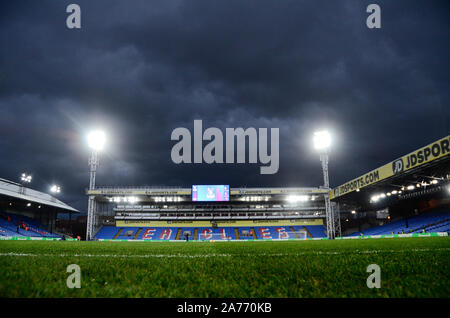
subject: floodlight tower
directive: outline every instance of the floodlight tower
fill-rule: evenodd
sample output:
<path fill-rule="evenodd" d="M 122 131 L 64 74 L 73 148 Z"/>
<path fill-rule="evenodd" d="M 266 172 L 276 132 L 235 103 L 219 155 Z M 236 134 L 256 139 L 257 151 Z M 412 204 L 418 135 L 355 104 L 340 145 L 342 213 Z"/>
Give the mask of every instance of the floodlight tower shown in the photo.
<path fill-rule="evenodd" d="M 20 180 L 21 187 L 20 188 L 20 193 L 23 194 L 24 194 L 25 190 L 25 184 L 27 183 L 31 183 L 32 179 L 32 176 L 27 174 L 28 173 L 22 173 Z"/>
<path fill-rule="evenodd" d="M 322 166 L 324 182 L 324 188 L 330 191 L 329 182 L 328 164 L 329 162 L 329 153 L 331 142 L 331 137 L 328 131 L 318 131 L 320 132 L 315 132 L 313 137 L 314 147 L 319 153 Z M 328 191 L 324 196 L 326 212 L 327 234 L 328 239 L 335 239 L 335 227 L 334 212 L 331 207 L 331 204 Z"/>
<path fill-rule="evenodd" d="M 99 163 L 98 153 L 103 149 L 105 142 L 105 136 L 104 132 L 100 131 L 92 131 L 88 136 L 88 146 L 92 149 L 91 156 L 89 160 L 90 172 L 90 177 L 89 190 L 95 190 L 95 185 L 96 173 Z M 95 196 L 91 195 L 89 196 L 88 205 L 87 227 L 86 232 L 86 240 L 92 239 L 94 218 L 95 204 Z"/>

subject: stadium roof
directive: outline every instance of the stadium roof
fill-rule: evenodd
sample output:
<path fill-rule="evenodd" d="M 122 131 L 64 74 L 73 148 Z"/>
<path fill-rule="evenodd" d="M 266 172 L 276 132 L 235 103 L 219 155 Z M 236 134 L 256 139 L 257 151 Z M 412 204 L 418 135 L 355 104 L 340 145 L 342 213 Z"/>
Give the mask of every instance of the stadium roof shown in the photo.
<path fill-rule="evenodd" d="M 192 188 L 178 187 L 98 187 L 93 190 L 86 190 L 86 195 L 95 195 L 98 200 L 108 200 L 108 197 L 115 196 L 138 196 L 141 198 L 149 198 L 157 196 L 190 196 L 192 192 Z M 259 196 L 257 195 L 270 196 L 297 195 L 323 195 L 329 193 L 328 189 L 311 187 L 297 188 L 291 187 L 293 188 L 247 188 L 243 188 L 230 188 L 230 197 L 239 197 L 245 195 L 250 195 Z"/>
<path fill-rule="evenodd" d="M 20 184 L 7 180 L 0 178 L 0 196 L 4 196 L 12 198 L 26 201 L 49 206 L 57 208 L 69 212 L 80 213 L 79 211 L 62 202 L 54 197 L 48 194 L 44 193 L 25 187 Z"/>
<path fill-rule="evenodd" d="M 89 195 L 165 195 L 190 195 L 192 190 L 191 188 L 174 187 L 116 187 L 100 186 L 93 190 L 88 190 L 85 192 Z M 268 188 L 230 188 L 230 195 L 254 194 L 256 195 L 271 194 L 324 194 L 328 192 L 326 189 L 311 187 L 293 188 Z"/>
<path fill-rule="evenodd" d="M 446 187 L 450 182 L 450 135 L 392 161 L 357 178 L 343 184 L 330 191 L 330 199 L 341 202 L 363 202 L 368 203 L 371 196 L 380 192 L 383 193 L 388 192 L 390 196 L 392 191 L 401 198 L 407 197 L 413 190 L 417 193 L 428 191 L 440 190 L 444 184 Z"/>

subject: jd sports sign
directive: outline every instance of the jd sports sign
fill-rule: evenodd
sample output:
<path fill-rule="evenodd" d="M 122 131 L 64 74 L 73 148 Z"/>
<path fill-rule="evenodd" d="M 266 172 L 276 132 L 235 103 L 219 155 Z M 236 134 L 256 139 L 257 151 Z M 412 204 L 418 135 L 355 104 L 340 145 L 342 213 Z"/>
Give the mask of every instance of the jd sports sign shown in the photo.
<path fill-rule="evenodd" d="M 358 178 L 352 180 L 336 188 L 331 194 L 331 198 L 340 196 L 378 182 L 393 176 L 418 167 L 444 157 L 450 155 L 450 136 L 447 136 L 398 159 L 392 162 L 378 168 Z"/>
<path fill-rule="evenodd" d="M 393 173 L 396 174 L 403 171 L 409 170 L 449 154 L 450 152 L 450 137 L 446 137 L 427 146 L 422 148 L 399 159 L 393 162 Z"/>
<path fill-rule="evenodd" d="M 393 162 L 393 173 L 396 174 L 403 172 L 403 163 L 402 159 L 399 159 Z"/>

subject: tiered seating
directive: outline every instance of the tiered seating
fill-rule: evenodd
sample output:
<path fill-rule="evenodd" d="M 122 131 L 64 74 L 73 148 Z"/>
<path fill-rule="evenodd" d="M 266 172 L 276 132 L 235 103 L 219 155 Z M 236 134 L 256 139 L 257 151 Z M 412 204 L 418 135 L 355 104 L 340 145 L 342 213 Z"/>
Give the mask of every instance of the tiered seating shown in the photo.
<path fill-rule="evenodd" d="M 235 233 L 234 228 L 230 227 L 222 228 L 208 228 L 204 227 L 202 228 L 198 228 L 197 240 L 236 240 L 236 236 Z"/>
<path fill-rule="evenodd" d="M 104 226 L 106 227 L 102 227 L 100 231 L 95 235 L 96 238 L 101 239 L 112 239 L 117 233 L 121 228 L 117 227 Z"/>
<path fill-rule="evenodd" d="M 364 231 L 363 230 L 363 235 L 380 235 L 393 234 L 391 233 L 397 234 L 402 232 L 407 233 L 421 233 L 424 228 L 426 232 L 448 232 L 449 228 L 445 226 L 450 222 L 450 211 L 440 212 L 425 213 L 420 215 L 412 217 L 408 219 L 408 227 L 406 227 L 406 220 L 404 219 L 398 220 L 381 226 L 370 228 Z M 361 232 L 357 232 L 350 235 L 351 236 L 357 236 L 361 235 Z"/>
<path fill-rule="evenodd" d="M 42 228 L 42 225 L 30 218 L 25 216 L 19 216 L 8 213 L 2 212 L 0 214 L 0 236 L 8 236 L 31 237 L 59 237 L 59 235 L 50 233 Z M 21 227 L 17 229 L 18 224 L 23 224 L 25 228 Z"/>
<path fill-rule="evenodd" d="M 305 226 L 305 227 L 311 234 L 313 238 L 322 237 L 326 237 L 326 229 L 324 226 L 320 225 L 307 225 L 309 226 Z"/>
<path fill-rule="evenodd" d="M 207 227 L 185 227 L 181 228 L 175 227 L 156 227 L 152 228 L 122 227 L 112 227 L 104 226 L 94 237 L 98 239 L 126 239 L 149 240 L 185 240 L 185 232 L 190 232 L 189 240 L 234 240 L 238 239 L 242 240 L 257 239 L 292 239 L 300 237 L 299 232 L 305 232 L 305 227 L 311 235 L 307 237 L 319 238 L 326 237 L 325 227 L 321 225 L 315 225 L 313 226 L 266 226 L 244 227 L 221 227 L 217 228 Z"/>

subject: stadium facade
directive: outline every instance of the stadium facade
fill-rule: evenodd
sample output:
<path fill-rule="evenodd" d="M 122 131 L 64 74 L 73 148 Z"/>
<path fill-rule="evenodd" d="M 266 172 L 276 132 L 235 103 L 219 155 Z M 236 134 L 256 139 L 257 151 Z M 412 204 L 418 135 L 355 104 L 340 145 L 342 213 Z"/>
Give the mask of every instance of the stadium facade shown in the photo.
<path fill-rule="evenodd" d="M 384 235 L 404 227 L 408 233 L 419 230 L 408 228 L 408 217 L 412 218 L 413 225 L 416 216 L 428 210 L 441 210 L 436 217 L 425 218 L 423 222 L 434 222 L 429 224 L 418 224 L 420 229 L 440 227 L 444 233 L 450 225 L 449 213 L 450 181 L 450 135 L 399 158 L 333 189 L 325 187 L 297 188 L 229 188 L 229 197 L 227 201 L 197 202 L 193 195 L 194 186 L 184 187 L 95 187 L 95 181 L 86 192 L 89 198 L 93 212 L 90 216 L 92 229 L 90 239 L 172 240 L 192 239 L 197 240 L 285 239 L 312 238 L 330 238 L 328 228 L 332 223 L 337 236 L 354 233 L 362 234 L 361 228 L 367 229 L 368 224 L 360 224 L 372 218 L 377 221 L 374 226 L 385 225 L 399 218 L 406 218 L 406 226 L 400 222 L 398 227 L 386 228 Z M 330 215 L 326 212 L 327 199 L 331 200 Z M 98 165 L 98 159 L 95 154 L 94 159 L 94 172 Z M 341 233 L 341 222 L 346 231 Z M 430 207 L 429 200 L 433 200 L 434 206 Z"/>
<path fill-rule="evenodd" d="M 256 239 L 261 237 L 274 239 L 286 238 L 323 237 L 327 235 L 324 227 L 325 212 L 325 198 L 329 191 L 321 188 L 229 188 L 229 200 L 225 201 L 202 202 L 196 201 L 193 195 L 196 186 L 188 188 L 156 188 L 152 187 L 136 188 L 101 187 L 87 191 L 88 196 L 94 195 L 96 211 L 94 220 L 95 232 L 93 237 L 100 238 L 160 239 L 176 240 L 185 239 L 188 234 L 192 240 L 211 239 Z M 116 229 L 97 232 L 103 226 L 114 223 Z M 218 186 L 205 186 L 213 189 Z M 165 233 L 172 233 L 168 237 Z"/>

